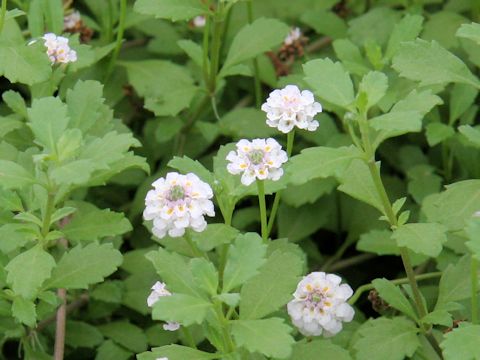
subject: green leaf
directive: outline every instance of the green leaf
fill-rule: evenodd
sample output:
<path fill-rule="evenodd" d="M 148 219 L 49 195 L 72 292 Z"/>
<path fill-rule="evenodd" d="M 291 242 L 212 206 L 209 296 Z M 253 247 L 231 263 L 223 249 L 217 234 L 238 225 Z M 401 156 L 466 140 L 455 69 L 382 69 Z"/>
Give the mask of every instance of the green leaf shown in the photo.
<path fill-rule="evenodd" d="M 445 360 L 463 360 L 480 359 L 480 348 L 478 345 L 480 342 L 480 325 L 475 325 L 468 323 L 462 322 L 459 326 L 446 334 L 445 339 L 440 345 L 442 347 Z"/>
<path fill-rule="evenodd" d="M 63 8 L 63 4 L 62 0 L 44 0 L 43 4 L 45 6 L 44 10 L 45 18 L 47 25 L 47 29 L 54 33 L 58 34 L 62 33 L 63 29 L 63 21 L 64 17 Z"/>
<path fill-rule="evenodd" d="M 31 300 L 27 300 L 20 296 L 16 296 L 13 300 L 11 311 L 12 311 L 12 316 L 17 319 L 20 323 L 24 324 L 31 328 L 35 326 L 37 314 L 36 313 L 36 308 L 35 303 Z"/>
<path fill-rule="evenodd" d="M 96 243 L 91 243 L 85 247 L 77 246 L 65 253 L 60 260 L 53 272 L 51 277 L 43 287 L 47 288 L 86 289 L 91 284 L 102 282 L 104 278 L 115 272 L 122 262 L 122 256 L 120 252 L 113 248 L 112 244 L 106 244 L 100 245 Z"/>
<path fill-rule="evenodd" d="M 241 299 L 240 306 L 240 319 L 259 319 L 279 309 L 291 299 L 303 269 L 303 263 L 296 254 L 279 251 L 275 251 L 267 260 L 267 262 L 259 269 L 259 273 L 252 278 L 243 285 L 240 295 Z"/>
<path fill-rule="evenodd" d="M 357 244 L 357 249 L 361 251 L 370 252 L 374 253 L 378 255 L 399 255 L 399 249 L 395 242 L 391 238 L 392 233 L 388 230 L 377 230 L 375 229 L 361 235 L 359 240 Z"/>
<path fill-rule="evenodd" d="M 95 165 L 92 161 L 88 160 L 74 160 L 53 169 L 51 173 L 51 178 L 56 184 L 61 185 L 81 185 L 86 184 L 89 180 L 93 171 L 95 170 Z"/>
<path fill-rule="evenodd" d="M 285 324 L 283 319 L 277 318 L 270 318 L 261 320 L 239 320 L 233 322 L 231 331 L 235 340 L 238 345 L 244 347 L 252 353 L 259 352 L 267 356 L 283 359 L 288 357 L 291 353 L 294 340 L 290 334 L 291 328 Z"/>
<path fill-rule="evenodd" d="M 117 213 L 107 209 L 101 210 L 89 204 L 81 203 L 74 203 L 74 207 L 79 208 L 72 218 L 72 219 L 62 230 L 70 241 L 79 242 L 91 242 L 109 236 L 121 235 L 131 230 L 132 228 L 130 223 L 122 213 Z"/>
<path fill-rule="evenodd" d="M 40 43 L 29 45 L 24 44 L 18 45 L 11 44 L 0 40 L 0 75 L 4 76 L 12 83 L 22 83 L 30 86 L 48 80 L 51 74 L 51 66 L 50 61 L 46 55 L 46 48 Z"/>
<path fill-rule="evenodd" d="M 69 120 L 67 113 L 67 108 L 58 97 L 47 97 L 46 98 L 36 99 L 33 100 L 32 107 L 28 110 L 29 124 L 34 134 L 36 142 L 46 149 L 55 154 L 57 153 L 57 144 L 61 136 L 67 128 Z"/>
<path fill-rule="evenodd" d="M 381 298 L 385 300 L 388 304 L 415 320 L 418 318 L 410 302 L 399 288 L 391 282 L 384 278 L 380 279 L 376 279 L 372 281 L 373 285 L 378 292 Z"/>
<path fill-rule="evenodd" d="M 300 20 L 315 30 L 318 34 L 322 34 L 332 38 L 332 39 L 345 38 L 347 37 L 347 26 L 344 20 L 333 11 L 327 11 L 323 9 L 318 10 L 305 12 L 302 16 Z"/>
<path fill-rule="evenodd" d="M 426 133 L 427 141 L 430 146 L 434 146 L 452 137 L 455 133 L 452 127 L 442 123 L 429 123 L 426 128 Z"/>
<path fill-rule="evenodd" d="M 389 39 L 385 55 L 385 58 L 390 59 L 394 56 L 400 47 L 402 42 L 411 41 L 415 40 L 420 33 L 422 29 L 423 17 L 419 15 L 413 15 L 407 14 L 403 19 L 396 24 Z"/>
<path fill-rule="evenodd" d="M 466 245 L 470 250 L 472 252 L 472 256 L 478 260 L 480 260 L 480 220 L 477 216 L 468 223 L 466 230 L 469 240 Z"/>
<path fill-rule="evenodd" d="M 6 189 L 20 189 L 28 185 L 35 184 L 36 180 L 27 170 L 20 165 L 12 161 L 4 160 L 0 160 L 0 186 Z"/>
<path fill-rule="evenodd" d="M 205 251 L 209 251 L 223 244 L 229 244 L 238 236 L 239 232 L 238 230 L 230 226 L 223 224 L 209 224 L 206 229 L 202 232 L 191 232 L 192 239 L 196 244 L 200 250 Z"/>
<path fill-rule="evenodd" d="M 200 324 L 204 321 L 208 311 L 213 307 L 212 303 L 201 298 L 189 295 L 173 293 L 171 296 L 166 296 L 160 297 L 153 307 L 152 316 L 154 320 L 174 321 L 180 323 L 186 327 L 195 323 Z"/>
<path fill-rule="evenodd" d="M 344 66 L 350 73 L 362 76 L 371 70 L 370 69 L 369 65 L 362 55 L 359 48 L 352 42 L 347 39 L 337 39 L 332 43 L 335 53 Z"/>
<path fill-rule="evenodd" d="M 166 283 L 169 291 L 199 296 L 200 294 L 192 274 L 184 258 L 175 253 L 171 253 L 160 247 L 157 251 L 153 251 L 146 254 L 146 258 L 151 261 L 162 281 Z"/>
<path fill-rule="evenodd" d="M 430 324 L 436 324 L 448 327 L 452 327 L 453 325 L 453 321 L 452 316 L 448 311 L 444 310 L 436 310 L 432 312 L 431 312 L 425 316 L 421 319 L 423 323 Z"/>
<path fill-rule="evenodd" d="M 393 58 L 393 68 L 400 73 L 400 75 L 409 79 L 419 81 L 422 86 L 455 82 L 469 84 L 475 87 L 480 87 L 480 82 L 470 71 L 463 61 L 442 47 L 435 41 L 430 42 L 420 39 L 414 41 L 402 43 L 397 55 Z"/>
<path fill-rule="evenodd" d="M 85 322 L 70 320 L 68 320 L 66 324 L 66 332 L 65 343 L 69 346 L 75 348 L 92 348 L 97 346 L 102 343 L 104 338 L 102 334 L 96 327 L 89 324 Z"/>
<path fill-rule="evenodd" d="M 68 115 L 70 119 L 70 127 L 79 129 L 85 132 L 89 130 L 102 115 L 99 108 L 103 105 L 104 100 L 102 95 L 103 91 L 103 85 L 96 81 L 89 80 L 87 81 L 78 81 L 72 89 L 68 89 L 66 95 L 66 102 L 68 106 Z"/>
<path fill-rule="evenodd" d="M 200 1 L 194 0 L 136 0 L 134 7 L 134 10 L 139 13 L 145 15 L 152 15 L 158 18 L 169 19 L 173 21 L 184 20 L 188 20 L 199 15 L 204 15 L 208 12 L 208 8 Z"/>
<path fill-rule="evenodd" d="M 106 340 L 97 350 L 97 354 L 94 360 L 126 360 L 131 359 L 134 354 L 132 352 L 128 351 L 123 347 L 110 340 Z"/>
<path fill-rule="evenodd" d="M 265 120 L 265 113 L 259 109 L 251 108 L 237 108 L 229 112 L 220 119 L 219 123 L 222 134 L 236 138 L 266 138 L 276 134 L 277 130 L 268 126 Z"/>
<path fill-rule="evenodd" d="M 115 321 L 99 326 L 98 329 L 104 336 L 114 341 L 129 350 L 136 353 L 146 351 L 148 346 L 147 342 L 147 338 L 141 328 L 126 321 Z"/>
<path fill-rule="evenodd" d="M 2 98 L 7 106 L 13 111 L 18 114 L 25 118 L 27 117 L 27 109 L 26 104 L 24 99 L 21 94 L 17 92 L 12 90 L 8 90 L 2 94 Z"/>
<path fill-rule="evenodd" d="M 199 287 L 206 291 L 210 296 L 217 295 L 218 281 L 219 283 L 218 273 L 215 267 L 212 263 L 205 259 L 201 258 L 195 258 L 190 261 L 189 265 L 195 281 Z"/>
<path fill-rule="evenodd" d="M 469 24 L 462 24 L 456 33 L 456 36 L 463 38 L 469 39 L 476 42 L 476 43 L 480 45 L 480 24 L 478 23 L 473 23 L 473 22 Z"/>
<path fill-rule="evenodd" d="M 294 345 L 292 354 L 290 358 L 292 360 L 317 360 L 320 353 L 322 358 L 326 359 L 345 360 L 351 360 L 352 358 L 349 352 L 345 349 L 338 345 L 334 344 L 329 340 L 321 340 L 315 340 L 308 342 L 298 342 Z"/>
<path fill-rule="evenodd" d="M 456 83 L 453 88 L 450 94 L 449 115 L 449 124 L 453 124 L 455 120 L 459 119 L 474 103 L 479 91 L 479 90 L 469 85 L 461 83 Z"/>
<path fill-rule="evenodd" d="M 187 173 L 191 172 L 198 176 L 202 181 L 206 182 L 212 186 L 214 181 L 213 174 L 207 169 L 197 160 L 193 160 L 186 156 L 180 157 L 175 156 L 173 159 L 169 161 L 167 165 L 172 168 L 177 170 L 183 173 Z"/>
<path fill-rule="evenodd" d="M 341 184 L 337 189 L 343 192 L 378 209 L 380 212 L 384 213 L 384 208 L 380 197 L 370 174 L 368 167 L 363 160 L 357 160 L 352 161 L 340 180 Z M 379 162 L 375 166 L 380 167 Z M 355 173 L 355 177 L 350 175 Z"/>
<path fill-rule="evenodd" d="M 474 145 L 475 147 L 480 148 L 480 129 L 473 127 L 469 125 L 463 125 L 458 128 L 458 129 L 461 134 L 466 138 L 468 142 Z"/>
<path fill-rule="evenodd" d="M 453 231 L 460 231 L 465 227 L 466 223 L 478 209 L 478 204 L 480 200 L 480 180 L 470 180 L 460 181 L 446 186 L 446 190 L 439 194 L 427 198 L 422 205 L 422 210 L 425 214 L 429 222 L 437 222 L 447 226 L 448 230 Z"/>
<path fill-rule="evenodd" d="M 324 147 L 318 147 L 308 148 L 302 151 L 301 154 L 294 156 L 289 160 L 290 164 L 286 171 L 289 174 L 291 183 L 299 185 L 316 178 L 326 178 L 332 176 L 340 176 L 348 167 L 353 160 L 360 157 L 361 155 L 357 148 L 353 146 L 336 148 Z"/>
<path fill-rule="evenodd" d="M 334 62 L 327 58 L 325 59 L 318 59 L 310 61 L 303 66 L 305 75 L 305 80 L 312 88 L 315 94 L 322 99 L 344 108 L 348 108 L 354 102 L 354 92 L 352 82 L 348 73 L 339 62 Z"/>
<path fill-rule="evenodd" d="M 2 208 L 5 210 L 19 212 L 24 210 L 23 208 L 22 201 L 16 192 L 7 190 L 0 187 L 0 203 L 2 204 Z M 1 182 L 1 177 L 0 179 L 0 184 Z"/>
<path fill-rule="evenodd" d="M 40 287 L 50 276 L 55 265 L 55 260 L 50 254 L 43 250 L 42 246 L 38 245 L 18 255 L 9 262 L 5 268 L 7 271 L 7 282 L 12 288 L 15 293 L 28 300 L 30 299 L 34 299 Z"/>
<path fill-rule="evenodd" d="M 384 318 L 380 318 L 366 322 L 358 332 L 360 338 L 354 345 L 355 350 L 357 351 L 355 359 L 362 360 L 402 360 L 406 357 L 412 356 L 420 345 L 417 335 L 417 329 L 413 323 L 401 317 L 397 317 L 392 319 Z"/>
<path fill-rule="evenodd" d="M 152 352 L 148 352 L 137 355 L 137 360 L 156 360 L 160 358 L 165 357 L 171 360 L 202 360 L 215 359 L 218 355 L 200 351 L 192 348 L 174 344 L 152 349 Z"/>
<path fill-rule="evenodd" d="M 366 112 L 374 105 L 378 103 L 386 93 L 388 86 L 388 79 L 386 75 L 380 72 L 376 71 L 371 71 L 364 76 L 361 81 L 359 85 L 359 89 L 357 97 L 357 102 L 361 94 L 365 94 L 367 98 L 367 103 L 365 109 Z"/>
<path fill-rule="evenodd" d="M 12 116 L 10 117 L 1 117 L 0 115 L 0 138 L 3 137 L 13 131 L 21 128 L 25 125 L 22 121 L 18 120 Z"/>
<path fill-rule="evenodd" d="M 258 273 L 257 272 L 259 267 L 265 262 L 266 246 L 263 242 L 262 238 L 256 233 L 248 233 L 238 235 L 235 241 L 229 250 L 227 261 L 225 268 L 223 282 L 223 291 L 227 292 L 241 285 Z"/>
<path fill-rule="evenodd" d="M 220 78 L 224 72 L 229 68 L 235 65 L 254 58 L 280 44 L 288 33 L 290 29 L 287 25 L 275 19 L 258 18 L 252 23 L 246 25 L 238 32 L 233 40 L 223 67 L 219 74 Z"/>
<path fill-rule="evenodd" d="M 466 299 L 471 296 L 471 284 L 470 277 L 465 275 L 470 273 L 470 257 L 466 255 L 459 260 L 457 264 L 450 264 L 443 272 L 439 285 L 439 293 L 436 305 L 434 310 L 448 309 L 449 303 Z"/>
<path fill-rule="evenodd" d="M 418 254 L 423 254 L 435 258 L 440 254 L 443 245 L 447 240 L 445 226 L 435 223 L 411 223 L 401 226 L 393 232 L 392 238 L 397 242 L 398 246 L 402 247 L 406 247 Z"/>
<path fill-rule="evenodd" d="M 195 94 L 197 89 L 192 78 L 185 68 L 168 61 L 158 60 L 143 60 L 145 61 L 123 62 L 120 64 L 126 67 L 128 77 L 131 84 L 139 95 L 145 98 L 145 107 L 153 112 L 158 116 L 176 116 L 180 111 L 189 106 L 190 102 Z M 159 77 L 163 81 L 157 81 Z"/>

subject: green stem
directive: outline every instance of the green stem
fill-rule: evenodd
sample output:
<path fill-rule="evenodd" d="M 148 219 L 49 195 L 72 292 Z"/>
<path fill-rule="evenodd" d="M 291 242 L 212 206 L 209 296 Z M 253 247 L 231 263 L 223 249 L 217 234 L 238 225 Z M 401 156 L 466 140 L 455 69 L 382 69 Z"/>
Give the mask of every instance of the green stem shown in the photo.
<path fill-rule="evenodd" d="M 47 199 L 47 202 L 45 210 L 41 232 L 42 238 L 45 239 L 45 238 L 48 234 L 50 230 L 51 217 L 55 209 L 55 205 L 54 202 L 55 196 L 53 193 L 49 192 Z"/>
<path fill-rule="evenodd" d="M 194 339 L 191 333 L 187 327 L 182 326 L 181 328 L 181 332 L 182 332 L 185 338 L 185 340 L 188 346 L 192 348 L 197 349 L 197 347 Z"/>
<path fill-rule="evenodd" d="M 261 83 L 259 73 L 259 68 L 258 59 L 254 57 L 253 61 L 254 75 L 254 90 L 256 102 L 256 108 L 260 108 L 262 101 L 262 96 Z M 253 22 L 253 0 L 252 0 L 247 1 L 248 22 L 251 23 Z"/>
<path fill-rule="evenodd" d="M 228 321 L 225 316 L 223 312 L 222 305 L 220 302 L 216 301 L 214 305 L 217 318 L 220 324 L 224 341 L 224 345 L 226 352 L 231 352 L 235 351 L 235 345 L 231 337 L 229 330 L 229 326 Z"/>
<path fill-rule="evenodd" d="M 2 32 L 5 20 L 7 9 L 7 0 L 2 0 L 1 8 L 0 13 L 0 35 L 1 33 Z"/>
<path fill-rule="evenodd" d="M 220 247 L 219 252 L 219 264 L 218 268 L 219 272 L 219 278 L 222 283 L 223 276 L 230 244 L 224 244 Z M 231 225 L 231 222 L 233 214 L 233 208 L 234 207 L 230 206 L 228 208 L 222 211 L 222 214 L 224 218 L 224 223 L 229 226 Z M 221 282 L 220 287 L 224 286 Z"/>
<path fill-rule="evenodd" d="M 478 308 L 479 310 L 478 293 L 478 284 L 479 280 L 478 276 L 479 266 L 479 261 L 472 256 L 471 261 L 471 286 L 472 290 L 471 303 L 472 308 L 471 313 L 471 319 L 473 324 L 479 324 Z"/>
<path fill-rule="evenodd" d="M 125 28 L 126 13 L 127 9 L 127 0 L 120 0 L 120 15 L 119 19 L 117 35 L 116 40 L 116 45 L 109 62 L 105 75 L 104 79 L 104 83 L 106 83 L 112 73 L 120 51 L 122 45 L 124 32 Z"/>
<path fill-rule="evenodd" d="M 185 241 L 186 241 L 191 249 L 194 256 L 199 257 L 205 257 L 208 261 L 208 256 L 198 248 L 191 238 L 188 232 L 186 232 L 184 236 Z"/>
<path fill-rule="evenodd" d="M 216 89 L 216 85 L 217 75 L 219 67 L 220 57 L 221 42 L 223 29 L 224 17 L 224 2 L 220 0 L 218 8 L 214 16 L 213 32 L 213 36 L 211 50 L 210 77 L 209 89 L 211 97 L 215 95 Z"/>
<path fill-rule="evenodd" d="M 265 196 L 264 181 L 262 180 L 258 180 L 256 181 L 257 185 L 259 202 L 261 221 L 261 232 L 262 238 L 266 243 L 268 240 L 268 229 L 267 218 L 266 207 Z"/>
<path fill-rule="evenodd" d="M 372 283 L 368 283 L 358 287 L 353 296 L 349 299 L 348 303 L 351 305 L 355 304 L 363 293 L 367 291 L 371 290 L 375 288 Z M 419 281 L 431 279 L 441 277 L 442 272 L 434 272 L 418 275 L 415 277 L 417 281 Z M 410 278 L 402 278 L 400 279 L 391 280 L 390 282 L 396 285 L 406 284 L 410 282 Z"/>
<path fill-rule="evenodd" d="M 274 201 L 272 207 L 269 220 L 268 219 L 268 224 L 267 237 L 270 236 L 277 213 L 281 197 L 281 193 L 280 191 L 275 194 L 275 196 Z M 293 151 L 293 147 L 295 135 L 295 129 L 292 130 L 292 131 L 287 134 L 287 155 L 290 159 L 290 157 Z"/>
<path fill-rule="evenodd" d="M 208 70 L 209 62 L 209 55 L 208 57 L 209 49 L 210 27 L 211 21 L 211 17 L 208 15 L 206 18 L 206 24 L 203 30 L 203 39 L 202 43 L 203 51 L 203 56 L 202 67 L 205 84 L 205 87 L 208 87 L 209 81 L 209 68 Z"/>

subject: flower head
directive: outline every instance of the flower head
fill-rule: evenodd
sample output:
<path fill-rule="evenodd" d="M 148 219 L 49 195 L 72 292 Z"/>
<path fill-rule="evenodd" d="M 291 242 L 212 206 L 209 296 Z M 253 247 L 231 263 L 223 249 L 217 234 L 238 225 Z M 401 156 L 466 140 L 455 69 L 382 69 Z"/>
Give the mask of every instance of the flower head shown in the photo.
<path fill-rule="evenodd" d="M 77 56 L 76 52 L 69 47 L 69 41 L 66 37 L 58 36 L 52 33 L 47 33 L 41 38 L 44 39 L 44 44 L 47 48 L 47 54 L 52 64 L 59 63 L 65 63 L 74 62 L 77 60 Z"/>
<path fill-rule="evenodd" d="M 298 285 L 296 290 L 293 295 L 294 299 L 289 302 L 287 306 L 288 312 L 294 325 L 298 328 L 300 332 L 306 336 L 318 336 L 323 334 L 326 337 L 333 336 L 342 330 L 342 322 L 348 322 L 352 320 L 354 315 L 354 309 L 345 301 L 352 296 L 353 292 L 350 286 L 346 284 L 341 284 L 341 279 L 339 276 L 322 272 L 312 272 L 303 278 Z"/>
<path fill-rule="evenodd" d="M 206 183 L 200 180 L 195 174 L 191 173 L 184 175 L 175 172 L 167 173 L 166 178 L 160 178 L 152 184 L 155 189 L 148 191 L 145 201 L 146 207 L 143 214 L 145 220 L 153 220 L 153 234 L 159 238 L 163 238 L 167 234 L 172 237 L 178 237 L 184 235 L 186 227 L 198 232 L 203 231 L 207 225 L 203 215 L 215 216 L 213 201 L 209 200 L 214 196 L 211 187 Z"/>
<path fill-rule="evenodd" d="M 308 90 L 300 91 L 298 87 L 294 85 L 288 85 L 284 88 L 275 90 L 271 92 L 266 102 L 262 105 L 261 109 L 267 113 L 267 124 L 271 127 L 277 127 L 281 132 L 286 133 L 290 132 L 295 126 L 301 129 L 312 131 L 316 130 L 319 125 L 318 121 L 313 119 L 316 114 L 322 111 L 322 107 L 320 103 L 316 102 L 312 93 Z"/>
<path fill-rule="evenodd" d="M 149 307 L 153 307 L 155 303 L 159 300 L 160 297 L 166 296 L 170 296 L 172 295 L 166 288 L 166 284 L 161 282 L 156 282 L 151 289 L 152 289 L 152 291 L 150 295 L 149 295 L 147 299 L 147 303 Z M 168 331 L 175 331 L 179 329 L 180 328 L 180 324 L 176 322 L 167 322 L 167 323 L 163 325 L 163 328 Z"/>
<path fill-rule="evenodd" d="M 302 33 L 299 27 L 295 27 L 291 29 L 289 33 L 284 40 L 284 45 L 288 45 L 287 46 L 291 45 L 302 38 Z"/>
<path fill-rule="evenodd" d="M 270 179 L 275 181 L 280 179 L 283 174 L 282 164 L 287 161 L 287 155 L 278 142 L 272 138 L 267 139 L 255 139 L 251 141 L 243 139 L 236 144 L 237 151 L 230 151 L 226 158 L 229 162 L 226 169 L 232 174 L 242 174 L 241 183 L 247 186 L 251 184 L 257 179 L 261 180 Z"/>
<path fill-rule="evenodd" d="M 67 30 L 71 30 L 76 29 L 78 25 L 81 21 L 81 16 L 79 12 L 75 10 L 75 11 L 64 17 L 64 29 Z"/>
<path fill-rule="evenodd" d="M 193 26 L 197 28 L 201 28 L 205 26 L 206 24 L 206 18 L 204 15 L 200 15 L 193 18 L 192 22 Z"/>

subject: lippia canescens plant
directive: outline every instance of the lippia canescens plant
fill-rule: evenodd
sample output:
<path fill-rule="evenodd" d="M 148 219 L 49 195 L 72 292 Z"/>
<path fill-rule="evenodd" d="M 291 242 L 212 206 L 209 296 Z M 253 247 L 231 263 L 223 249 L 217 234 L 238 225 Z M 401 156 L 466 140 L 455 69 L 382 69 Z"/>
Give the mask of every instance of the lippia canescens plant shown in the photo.
<path fill-rule="evenodd" d="M 480 89 L 480 4 L 476 1 L 445 0 L 0 0 L 0 359 L 231 360 L 356 360 L 480 360 L 480 139 L 478 93 Z"/>

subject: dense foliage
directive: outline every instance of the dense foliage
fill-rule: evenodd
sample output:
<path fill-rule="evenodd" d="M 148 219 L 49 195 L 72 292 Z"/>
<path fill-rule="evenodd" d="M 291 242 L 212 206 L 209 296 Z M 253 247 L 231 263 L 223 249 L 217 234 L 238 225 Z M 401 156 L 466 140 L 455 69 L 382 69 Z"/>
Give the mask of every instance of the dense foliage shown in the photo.
<path fill-rule="evenodd" d="M 480 1 L 468 0 L 1 0 L 0 21 L 0 359 L 49 359 L 144 360 L 269 359 L 480 360 L 480 132 L 477 99 L 480 88 Z"/>

